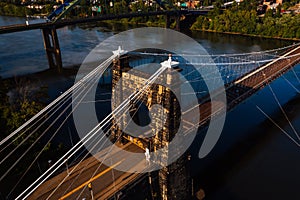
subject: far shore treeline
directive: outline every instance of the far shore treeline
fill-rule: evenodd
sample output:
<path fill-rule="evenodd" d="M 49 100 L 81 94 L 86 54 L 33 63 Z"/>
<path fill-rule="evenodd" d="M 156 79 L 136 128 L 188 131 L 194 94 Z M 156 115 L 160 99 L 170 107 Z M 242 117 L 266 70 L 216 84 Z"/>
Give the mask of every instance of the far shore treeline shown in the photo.
<path fill-rule="evenodd" d="M 300 39 L 300 14 L 296 14 L 290 13 L 286 14 L 282 12 L 288 8 L 290 4 L 282 6 L 282 5 L 277 6 L 276 10 L 267 10 L 264 14 L 260 15 L 257 11 L 257 5 L 253 3 L 257 2 L 249 0 L 251 1 L 244 2 L 239 5 L 235 4 L 230 8 L 225 10 L 221 10 L 220 4 L 216 3 L 214 9 L 210 12 L 208 16 L 202 16 L 198 17 L 196 22 L 192 25 L 191 30 L 198 30 L 234 33 L 263 36 L 267 37 L 284 38 L 296 39 Z"/>

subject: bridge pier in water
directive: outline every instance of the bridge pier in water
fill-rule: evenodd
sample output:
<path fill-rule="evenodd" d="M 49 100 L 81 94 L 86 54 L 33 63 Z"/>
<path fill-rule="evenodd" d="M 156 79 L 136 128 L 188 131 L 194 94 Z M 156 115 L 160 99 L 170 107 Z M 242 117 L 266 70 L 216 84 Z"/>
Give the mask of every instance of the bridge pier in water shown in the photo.
<path fill-rule="evenodd" d="M 58 71 L 56 72 L 61 72 L 62 68 L 62 62 L 61 53 L 59 45 L 59 42 L 55 26 L 50 28 L 43 28 L 42 30 L 44 43 L 44 47 L 46 52 L 49 65 L 49 68 Z"/>
<path fill-rule="evenodd" d="M 171 28 L 172 21 L 176 23 L 175 27 L 173 28 L 177 31 L 181 31 L 180 20 L 181 16 L 179 14 L 174 16 L 172 16 L 168 14 L 166 16 L 166 28 Z"/>

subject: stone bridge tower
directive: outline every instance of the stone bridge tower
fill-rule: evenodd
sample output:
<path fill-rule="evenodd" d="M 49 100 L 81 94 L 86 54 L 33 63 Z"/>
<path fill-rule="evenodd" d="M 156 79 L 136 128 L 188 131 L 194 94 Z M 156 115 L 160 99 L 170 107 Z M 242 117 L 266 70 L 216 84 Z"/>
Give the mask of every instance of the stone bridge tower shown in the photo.
<path fill-rule="evenodd" d="M 112 140 L 122 142 L 122 143 L 130 141 L 144 149 L 148 148 L 151 151 L 156 151 L 168 145 L 177 132 L 180 125 L 181 110 L 179 102 L 175 95 L 170 88 L 176 88 L 180 91 L 179 78 L 178 73 L 166 68 L 166 73 L 158 77 L 158 82 L 165 82 L 166 86 L 154 83 L 149 87 L 148 91 L 141 96 L 140 101 L 149 108 L 156 104 L 162 105 L 164 109 L 162 109 L 151 117 L 155 119 L 156 124 L 151 126 L 152 132 L 156 133 L 150 138 L 135 138 L 122 132 L 122 128 L 127 125 L 124 120 L 118 124 L 113 123 Z M 152 174 L 158 174 L 157 184 L 159 188 L 157 192 L 162 200 L 171 199 L 177 199 L 179 200 L 190 199 L 192 190 L 191 180 L 189 175 L 188 158 L 187 154 L 185 154 L 171 165 L 164 167 L 156 173 Z M 129 72 L 131 68 L 128 61 L 142 59 L 137 57 L 133 58 L 126 57 L 122 57 L 119 59 L 114 61 L 112 69 L 112 86 L 113 90 L 117 83 L 122 86 L 122 92 L 115 93 L 112 106 L 120 104 L 123 98 L 123 92 L 128 94 L 126 90 L 134 91 L 136 88 L 140 88 L 142 83 L 152 75 L 138 70 L 131 70 L 134 72 L 130 73 Z M 157 164 L 163 165 L 168 157 L 170 153 L 166 150 L 157 158 L 150 159 Z M 135 111 L 138 107 L 136 105 L 132 105 L 131 110 Z M 160 117 L 164 115 L 164 120 Z M 138 119 L 134 121 L 140 121 Z"/>

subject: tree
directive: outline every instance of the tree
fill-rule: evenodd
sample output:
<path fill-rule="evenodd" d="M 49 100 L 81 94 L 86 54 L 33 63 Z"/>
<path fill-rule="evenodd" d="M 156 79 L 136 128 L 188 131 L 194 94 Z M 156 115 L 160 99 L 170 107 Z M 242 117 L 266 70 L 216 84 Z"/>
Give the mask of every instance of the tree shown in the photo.
<path fill-rule="evenodd" d="M 255 10 L 257 9 L 257 5 L 258 5 L 256 0 L 244 0 L 246 1 L 242 1 L 240 4 L 240 8 L 243 10 L 252 11 L 250 10 Z"/>
<path fill-rule="evenodd" d="M 14 83 L 6 81 L 0 82 L 6 85 L 6 87 L 3 86 L 1 98 L 2 105 L 1 110 L 1 121 L 4 125 L 5 129 L 3 133 L 5 133 L 0 137 L 4 137 L 19 127 L 28 120 L 32 117 L 44 107 L 47 96 L 45 88 L 34 89 L 30 83 L 30 82 L 24 79 L 19 79 L 21 80 L 16 79 Z M 10 93 L 9 98 L 6 94 Z M 13 89 L 12 84 L 16 87 Z M 9 88 L 8 85 L 12 85 Z"/>
<path fill-rule="evenodd" d="M 281 12 L 282 6 L 283 5 L 279 4 L 276 9 L 276 12 L 275 17 L 279 18 L 280 16 L 281 18 Z"/>
<path fill-rule="evenodd" d="M 209 12 L 209 17 L 212 18 L 213 18 L 221 14 L 221 10 L 222 2 L 221 0 L 217 0 L 217 1 L 213 3 L 213 7 L 214 5 L 213 9 Z"/>

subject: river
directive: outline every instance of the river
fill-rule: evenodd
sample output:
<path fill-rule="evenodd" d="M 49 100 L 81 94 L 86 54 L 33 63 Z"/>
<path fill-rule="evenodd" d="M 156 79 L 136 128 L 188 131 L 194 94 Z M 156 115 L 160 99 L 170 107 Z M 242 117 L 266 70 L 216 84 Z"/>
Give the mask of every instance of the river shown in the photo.
<path fill-rule="evenodd" d="M 296 74 L 300 77 L 300 66 L 298 65 L 291 71 L 287 72 L 284 76 L 276 80 L 271 84 L 228 113 L 224 129 L 215 149 L 204 159 L 197 159 L 197 149 L 192 156 L 192 160 L 195 170 L 194 175 L 195 189 L 204 188 L 207 200 L 228 199 L 232 200 L 247 199 L 300 199 L 298 177 L 300 180 L 300 148 L 258 110 L 258 106 L 292 136 L 293 133 L 279 107 L 269 87 L 271 87 L 286 111 L 289 119 L 298 132 L 300 128 L 300 96 L 297 90 L 300 89 L 300 82 Z M 47 70 L 48 66 L 44 49 L 42 35 L 40 30 L 29 31 L 0 35 L 0 76 L 5 78 Z M 57 30 L 62 54 L 63 66 L 67 68 L 78 66 L 95 46 L 105 39 L 119 32 L 134 27 L 130 26 L 116 26 L 104 24 L 96 27 L 78 26 L 67 27 Z M 242 53 L 272 49 L 285 46 L 293 42 L 272 39 L 252 38 L 242 36 L 200 32 L 193 32 L 188 34 L 199 42 L 211 54 Z M 13 17 L 0 17 L 0 26 L 19 23 L 25 23 L 25 19 Z M 40 18 L 29 22 L 34 23 L 42 21 Z"/>

